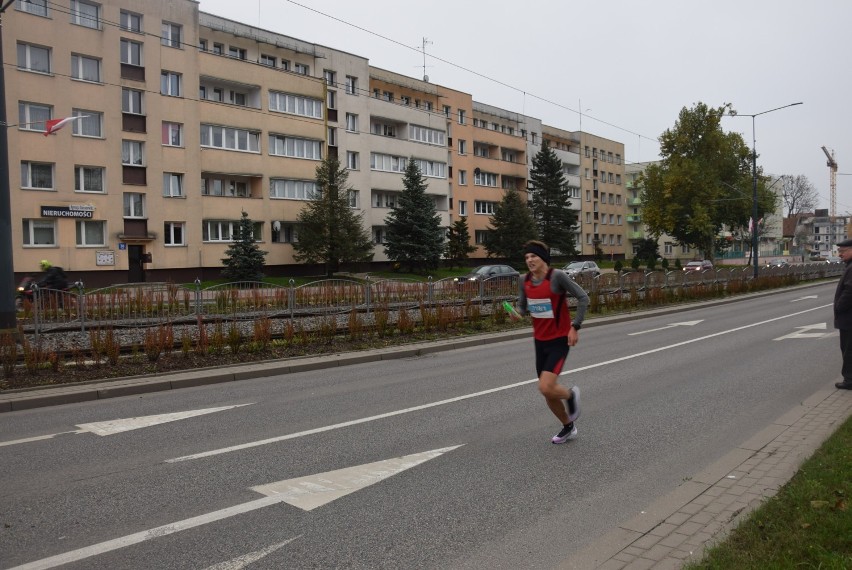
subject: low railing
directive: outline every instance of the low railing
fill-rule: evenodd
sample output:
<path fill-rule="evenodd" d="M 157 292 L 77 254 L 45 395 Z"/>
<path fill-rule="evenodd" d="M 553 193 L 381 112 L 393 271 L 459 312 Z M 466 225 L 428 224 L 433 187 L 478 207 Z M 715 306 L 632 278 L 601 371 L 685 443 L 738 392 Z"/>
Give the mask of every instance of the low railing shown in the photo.
<path fill-rule="evenodd" d="M 18 312 L 19 323 L 24 331 L 37 335 L 57 330 L 148 327 L 166 324 L 246 320 L 261 318 L 294 318 L 307 316 L 345 314 L 354 311 L 369 313 L 378 308 L 396 310 L 427 306 L 488 305 L 518 298 L 521 276 L 503 277 L 478 280 L 448 279 L 419 281 L 411 279 L 324 279 L 297 286 L 291 279 L 289 286 L 252 281 L 221 284 L 202 288 L 199 280 L 188 286 L 168 283 L 145 283 L 116 285 L 87 292 L 79 281 L 69 291 L 33 287 L 33 301 L 24 300 Z M 753 280 L 753 267 L 746 266 L 702 271 L 632 271 L 604 273 L 598 276 L 580 275 L 575 279 L 596 301 L 592 309 L 621 304 L 626 296 L 636 299 L 650 299 L 658 292 L 687 291 L 693 287 L 714 285 L 723 290 L 730 289 L 733 283 L 743 284 Z M 812 263 L 760 268 L 760 278 L 782 277 L 789 280 L 802 281 L 839 276 L 845 268 L 843 264 Z"/>

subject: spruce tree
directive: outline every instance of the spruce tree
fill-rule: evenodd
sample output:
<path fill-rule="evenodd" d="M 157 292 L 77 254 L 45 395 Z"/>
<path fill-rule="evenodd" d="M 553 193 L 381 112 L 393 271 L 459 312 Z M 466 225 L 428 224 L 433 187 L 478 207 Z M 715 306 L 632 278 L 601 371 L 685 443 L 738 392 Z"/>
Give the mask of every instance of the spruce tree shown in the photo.
<path fill-rule="evenodd" d="M 298 215 L 299 231 L 299 238 L 294 244 L 294 256 L 297 262 L 317 263 L 324 264 L 327 276 L 331 276 L 340 269 L 341 264 L 348 263 L 370 261 L 373 255 L 373 246 L 369 231 L 363 227 L 363 214 L 356 214 L 350 206 L 350 193 L 352 188 L 347 185 L 348 174 L 335 157 L 327 157 L 317 166 L 316 173 L 317 194 L 305 206 Z"/>
<path fill-rule="evenodd" d="M 460 264 L 468 258 L 469 254 L 475 251 L 476 247 L 470 244 L 470 235 L 466 217 L 461 217 L 452 224 L 448 229 L 445 256 L 450 267 Z"/>
<path fill-rule="evenodd" d="M 265 257 L 268 252 L 260 250 L 254 235 L 254 223 L 243 210 L 234 240 L 230 243 L 226 252 L 226 257 L 222 259 L 223 267 L 222 276 L 229 281 L 260 281 L 264 275 L 262 270 L 265 265 Z"/>
<path fill-rule="evenodd" d="M 575 233 L 577 222 L 577 212 L 571 209 L 570 191 L 564 175 L 562 162 L 545 141 L 538 153 L 533 157 L 530 175 L 530 205 L 537 227 L 540 238 L 552 248 L 569 257 L 576 255 Z"/>
<path fill-rule="evenodd" d="M 494 214 L 489 220 L 491 225 L 485 246 L 489 256 L 504 258 L 508 260 L 510 264 L 520 265 L 524 259 L 523 249 L 526 242 L 533 239 L 538 239 L 538 234 L 531 210 L 516 190 L 511 189 L 506 191 L 500 202 L 496 205 Z"/>
<path fill-rule="evenodd" d="M 426 194 L 427 185 L 421 171 L 412 157 L 407 164 L 403 179 L 403 188 L 396 205 L 385 219 L 386 229 L 386 242 L 384 250 L 389 259 L 405 266 L 411 272 L 428 270 L 437 268 L 444 250 L 445 230 L 441 225 L 441 221 L 432 198 Z"/>

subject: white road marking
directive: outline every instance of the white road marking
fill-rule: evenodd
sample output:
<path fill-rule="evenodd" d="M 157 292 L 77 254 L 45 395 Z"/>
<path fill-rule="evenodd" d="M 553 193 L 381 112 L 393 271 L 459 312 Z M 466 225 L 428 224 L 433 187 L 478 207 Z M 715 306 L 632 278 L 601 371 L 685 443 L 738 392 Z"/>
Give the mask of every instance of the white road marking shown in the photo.
<path fill-rule="evenodd" d="M 662 327 L 633 333 L 629 333 L 628 336 L 633 336 L 657 331 L 664 330 L 678 326 L 694 326 L 704 321 L 702 320 L 698 320 L 696 321 L 691 321 L 675 323 L 670 324 Z"/>
<path fill-rule="evenodd" d="M 166 460 L 167 464 L 204 458 L 247 449 L 339 429 L 445 405 L 516 388 L 529 384 L 537 382 L 537 378 L 518 382 L 494 388 L 434 402 L 340 423 L 241 444 L 179 457 Z M 656 353 L 681 347 L 689 344 L 751 328 L 830 307 L 831 305 L 817 307 L 758 322 L 752 323 L 731 329 L 625 356 L 562 372 L 561 375 L 573 374 Z"/>
<path fill-rule="evenodd" d="M 776 341 L 788 339 L 815 338 L 822 338 L 830 336 L 833 336 L 833 332 L 826 333 L 822 332 L 808 332 L 814 330 L 825 330 L 828 325 L 824 322 L 811 325 L 797 327 L 795 331 L 786 335 L 772 339 Z"/>
<path fill-rule="evenodd" d="M 816 295 L 808 295 L 810 296 L 806 296 L 795 299 L 790 301 L 791 303 L 794 302 L 811 299 L 816 299 L 819 297 Z"/>
<path fill-rule="evenodd" d="M 310 510 L 420 464 L 460 447 L 458 445 L 330 472 L 322 474 L 277 482 L 252 488 L 256 492 L 267 495 L 262 498 L 107 541 L 14 567 L 8 570 L 43 570 L 81 560 L 150 540 L 225 519 L 276 504 L 287 503 L 306 510 Z M 221 568 L 241 568 L 244 566 L 224 566 Z M 281 544 L 278 548 L 299 537 L 298 536 Z"/>
<path fill-rule="evenodd" d="M 286 480 L 254 487 L 251 490 L 269 496 L 277 496 L 287 503 L 307 511 L 320 507 L 337 499 L 383 480 L 462 446 L 460 445 L 449 447 L 337 470 L 324 473 Z"/>
<path fill-rule="evenodd" d="M 165 423 L 171 422 L 246 406 L 252 403 L 221 407 L 139 417 L 81 424 L 75 426 L 82 429 L 74 431 L 63 432 L 8 441 L 0 442 L 0 447 L 26 443 L 54 438 L 60 435 L 90 433 L 101 436 L 106 436 Z"/>
<path fill-rule="evenodd" d="M 279 543 L 271 545 L 264 549 L 257 551 L 226 561 L 216 564 L 205 569 L 206 570 L 240 570 L 253 563 L 265 557 L 301 537 L 302 535 L 298 536 Z"/>

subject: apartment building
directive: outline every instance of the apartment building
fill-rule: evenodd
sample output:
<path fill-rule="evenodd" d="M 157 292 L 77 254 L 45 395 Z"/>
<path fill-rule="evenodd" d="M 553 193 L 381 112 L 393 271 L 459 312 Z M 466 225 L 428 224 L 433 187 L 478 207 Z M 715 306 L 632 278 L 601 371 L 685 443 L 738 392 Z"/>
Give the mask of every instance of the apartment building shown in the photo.
<path fill-rule="evenodd" d="M 575 246 L 577 251 L 581 251 L 581 237 L 584 233 L 582 207 L 584 203 L 581 199 L 580 152 L 580 133 L 565 130 L 550 126 L 544 125 L 542 131 L 543 138 L 561 161 L 563 166 L 563 174 L 570 193 L 570 208 L 576 211 L 578 223 L 575 235 Z M 530 168 L 532 158 L 530 156 Z"/>
<path fill-rule="evenodd" d="M 580 144 L 582 151 L 580 158 L 580 168 L 582 172 L 580 191 L 582 204 L 581 211 L 582 234 L 580 251 L 582 255 L 587 256 L 598 254 L 613 258 L 623 258 L 627 249 L 626 230 L 625 223 L 639 222 L 636 217 L 625 217 L 624 160 L 624 144 L 588 133 L 580 132 Z"/>

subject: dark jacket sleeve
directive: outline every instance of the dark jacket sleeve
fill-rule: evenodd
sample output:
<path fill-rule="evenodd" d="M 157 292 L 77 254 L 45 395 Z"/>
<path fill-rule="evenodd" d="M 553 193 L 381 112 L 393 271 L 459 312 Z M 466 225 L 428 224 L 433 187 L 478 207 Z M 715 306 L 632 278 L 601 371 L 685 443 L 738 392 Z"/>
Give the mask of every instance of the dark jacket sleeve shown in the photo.
<path fill-rule="evenodd" d="M 838 329 L 848 330 L 852 330 L 852 263 L 847 263 L 846 268 L 839 282 L 835 293 L 834 304 L 834 327 Z"/>

